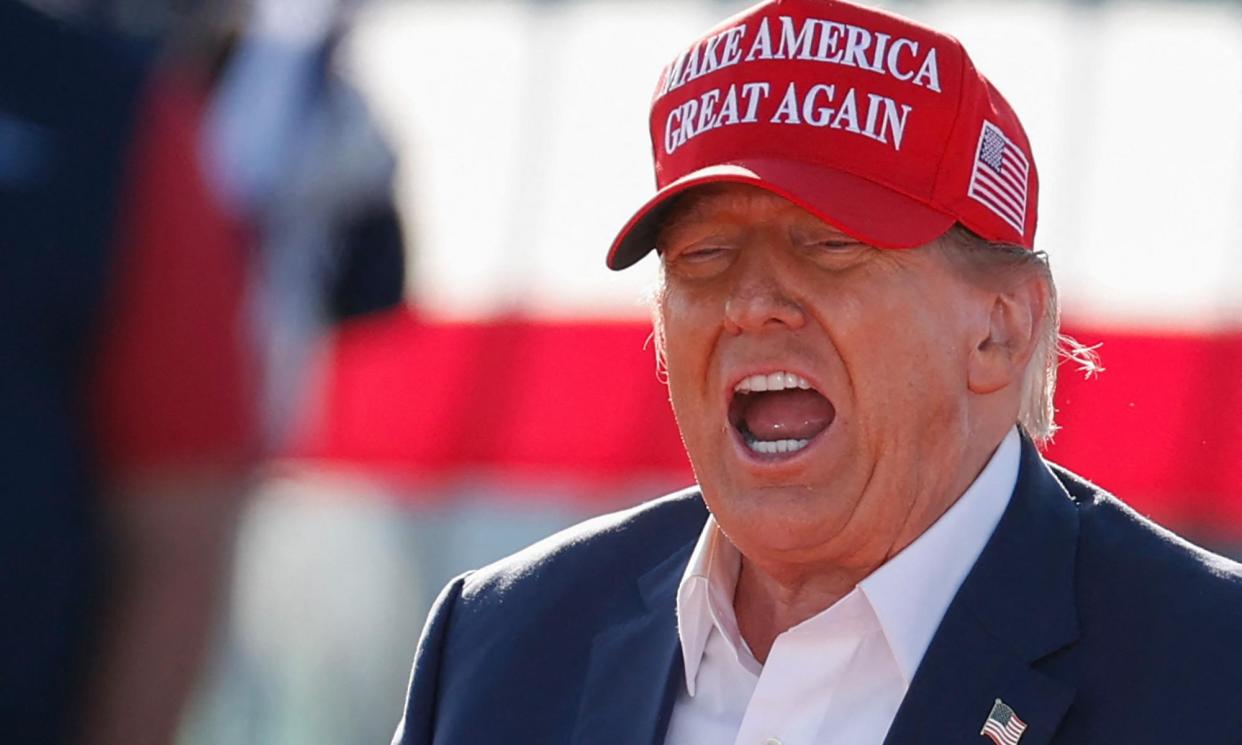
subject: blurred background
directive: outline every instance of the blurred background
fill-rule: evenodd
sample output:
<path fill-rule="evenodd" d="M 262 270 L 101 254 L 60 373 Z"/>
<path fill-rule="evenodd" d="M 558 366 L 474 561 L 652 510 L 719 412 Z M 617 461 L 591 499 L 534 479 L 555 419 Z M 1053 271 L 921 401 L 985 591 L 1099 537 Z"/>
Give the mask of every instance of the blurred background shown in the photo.
<path fill-rule="evenodd" d="M 0 724 L 15 742 L 268 745 L 387 742 L 400 715 L 408 669 L 426 609 L 446 581 L 588 516 L 634 504 L 693 481 L 655 366 L 644 294 L 655 278 L 653 260 L 616 275 L 602 265 L 612 235 L 653 189 L 645 116 L 659 69 L 700 32 L 749 3 L 718 0 L 235 0 L 0 0 L 0 341 L 0 463 L 9 518 L 3 532 Z M 1023 117 L 1042 177 L 1039 247 L 1052 257 L 1069 334 L 1097 348 L 1106 372 L 1089 380 L 1063 366 L 1051 457 L 1095 480 L 1144 513 L 1220 552 L 1242 556 L 1242 66 L 1242 1 L 905 0 L 879 4 L 955 34 Z"/>

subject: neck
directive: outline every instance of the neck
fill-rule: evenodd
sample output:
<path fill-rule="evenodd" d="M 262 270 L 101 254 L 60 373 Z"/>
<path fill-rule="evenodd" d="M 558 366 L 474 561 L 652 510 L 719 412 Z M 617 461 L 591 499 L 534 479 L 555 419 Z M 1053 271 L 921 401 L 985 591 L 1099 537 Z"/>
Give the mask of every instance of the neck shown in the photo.
<path fill-rule="evenodd" d="M 776 638 L 785 631 L 822 612 L 846 595 L 863 579 L 878 567 L 834 568 L 796 578 L 787 576 L 777 578 L 744 557 L 733 600 L 739 631 L 758 661 L 764 663 Z"/>
<path fill-rule="evenodd" d="M 850 592 L 864 579 L 920 536 L 952 506 L 978 477 L 991 458 L 1003 436 L 1002 432 L 989 447 L 968 447 L 960 461 L 961 467 L 935 489 L 928 490 L 912 503 L 901 524 L 880 526 L 869 533 L 863 547 L 849 552 L 848 557 L 837 554 L 828 559 L 804 563 L 764 562 L 759 554 L 752 557 L 744 553 L 733 602 L 740 632 L 758 661 L 764 663 L 776 639 L 780 634 L 827 609 Z"/>

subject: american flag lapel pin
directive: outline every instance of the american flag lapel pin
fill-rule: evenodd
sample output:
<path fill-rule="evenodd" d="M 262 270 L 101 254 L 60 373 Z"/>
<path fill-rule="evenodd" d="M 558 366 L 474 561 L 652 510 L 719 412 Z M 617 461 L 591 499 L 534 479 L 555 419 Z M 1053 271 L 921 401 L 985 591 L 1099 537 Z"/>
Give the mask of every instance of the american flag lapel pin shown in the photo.
<path fill-rule="evenodd" d="M 1001 699 L 997 698 L 981 730 L 980 735 L 987 736 L 997 745 L 1016 745 L 1027 727 L 1026 723 L 1021 720 L 1010 706 L 1006 705 Z"/>

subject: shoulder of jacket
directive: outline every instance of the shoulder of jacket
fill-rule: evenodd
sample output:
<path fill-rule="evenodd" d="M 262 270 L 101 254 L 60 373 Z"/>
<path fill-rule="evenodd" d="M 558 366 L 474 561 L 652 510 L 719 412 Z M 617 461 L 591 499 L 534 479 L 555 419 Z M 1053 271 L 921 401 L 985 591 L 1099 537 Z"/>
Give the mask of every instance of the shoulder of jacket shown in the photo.
<path fill-rule="evenodd" d="M 691 487 L 626 509 L 602 515 L 582 522 L 554 534 L 516 553 L 469 573 L 462 590 L 462 597 L 468 601 L 481 595 L 510 593 L 538 580 L 546 581 L 561 575 L 597 571 L 608 565 L 625 567 L 626 573 L 635 573 L 667 557 L 683 544 L 696 538 L 708 515 L 698 487 Z"/>
<path fill-rule="evenodd" d="M 1231 640 L 1242 623 L 1242 564 L 1197 545 L 1145 517 L 1101 487 L 1055 464 L 1053 471 L 1075 501 L 1079 513 L 1078 576 L 1080 597 L 1102 615 L 1116 613 L 1141 615 L 1153 628 L 1183 637 L 1188 645 L 1215 644 L 1223 634 Z"/>

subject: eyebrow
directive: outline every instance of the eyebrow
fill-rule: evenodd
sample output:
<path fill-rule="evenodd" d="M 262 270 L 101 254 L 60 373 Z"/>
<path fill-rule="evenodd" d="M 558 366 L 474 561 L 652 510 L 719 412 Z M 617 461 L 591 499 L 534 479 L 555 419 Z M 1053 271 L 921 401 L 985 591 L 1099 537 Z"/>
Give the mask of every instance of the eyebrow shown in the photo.
<path fill-rule="evenodd" d="M 758 191 L 754 193 L 732 193 L 726 194 L 716 191 L 694 190 L 682 194 L 671 203 L 658 229 L 657 236 L 668 230 L 674 229 L 686 223 L 701 219 L 708 203 L 726 210 L 736 207 L 742 207 L 753 201 L 770 198 L 779 199 L 777 195 Z"/>
<path fill-rule="evenodd" d="M 704 211 L 704 203 L 714 195 L 708 194 L 685 193 L 681 195 L 670 204 L 660 225 L 661 230 L 671 228 L 694 218 Z M 738 196 L 730 196 L 729 203 L 735 203 L 741 200 Z"/>
<path fill-rule="evenodd" d="M 656 249 L 662 251 L 665 243 L 664 238 L 669 232 L 674 231 L 692 221 L 703 211 L 702 207 L 705 197 L 701 195 L 683 194 L 671 203 L 656 229 L 654 236 Z"/>

